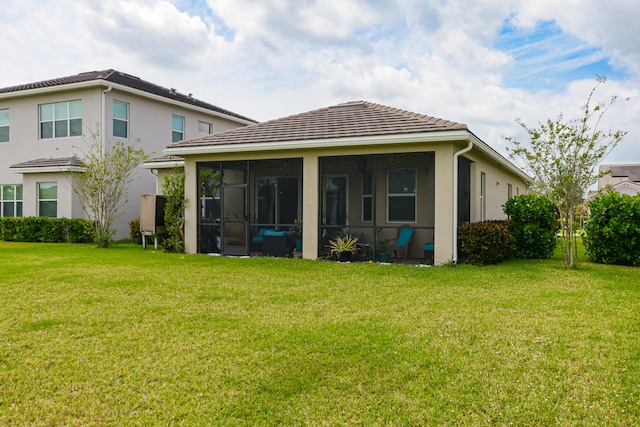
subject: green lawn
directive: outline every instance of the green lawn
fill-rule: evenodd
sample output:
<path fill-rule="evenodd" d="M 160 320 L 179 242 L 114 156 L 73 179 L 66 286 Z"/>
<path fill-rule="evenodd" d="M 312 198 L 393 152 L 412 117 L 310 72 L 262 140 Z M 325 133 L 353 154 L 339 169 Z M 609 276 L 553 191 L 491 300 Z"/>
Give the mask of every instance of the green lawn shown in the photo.
<path fill-rule="evenodd" d="M 630 426 L 640 424 L 640 269 L 583 263 L 579 270 L 565 272 L 560 259 L 507 262 L 491 267 L 424 268 L 396 265 L 350 264 L 294 259 L 241 259 L 164 253 L 122 243 L 107 250 L 88 245 L 0 243 L 0 425 L 68 426 L 331 425 L 435 425 L 439 426 L 530 425 Z"/>

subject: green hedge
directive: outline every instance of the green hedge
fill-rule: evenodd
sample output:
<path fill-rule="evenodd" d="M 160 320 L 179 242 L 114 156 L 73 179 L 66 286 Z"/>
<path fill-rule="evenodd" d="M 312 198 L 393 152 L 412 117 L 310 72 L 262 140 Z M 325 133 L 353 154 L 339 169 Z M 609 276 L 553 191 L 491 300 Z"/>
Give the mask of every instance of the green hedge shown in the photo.
<path fill-rule="evenodd" d="M 512 239 L 508 227 L 509 221 L 499 220 L 486 221 L 463 224 L 460 228 L 460 237 L 462 250 L 466 261 L 474 265 L 481 265 L 496 264 L 508 258 L 513 251 Z"/>
<path fill-rule="evenodd" d="M 584 240 L 588 255 L 591 260 L 598 263 L 640 266 L 640 195 L 632 196 L 611 191 L 598 196 L 589 203 L 590 213 L 590 218 L 585 227 L 586 234 Z"/>
<path fill-rule="evenodd" d="M 519 258 L 548 258 L 552 256 L 558 240 L 556 234 L 559 228 L 557 219 L 559 215 L 557 206 L 546 196 L 531 194 L 525 194 L 510 198 L 502 207 L 511 220 L 508 225 L 515 247 L 514 257 Z"/>
<path fill-rule="evenodd" d="M 75 243 L 85 243 L 92 242 L 93 226 L 92 221 L 81 219 L 55 218 L 42 217 L 0 217 L 0 240 L 20 242 Z"/>

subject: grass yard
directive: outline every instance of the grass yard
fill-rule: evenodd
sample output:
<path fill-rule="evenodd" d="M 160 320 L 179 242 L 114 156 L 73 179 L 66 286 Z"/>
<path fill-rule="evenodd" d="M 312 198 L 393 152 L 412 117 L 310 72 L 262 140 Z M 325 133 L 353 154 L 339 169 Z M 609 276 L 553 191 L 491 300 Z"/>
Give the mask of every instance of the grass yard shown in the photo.
<path fill-rule="evenodd" d="M 226 426 L 243 425 L 482 426 L 489 425 L 540 426 L 640 426 L 640 269 L 583 263 L 578 271 L 564 271 L 561 259 L 508 262 L 492 267 L 422 268 L 398 265 L 344 264 L 294 259 L 244 259 L 170 254 L 121 243 L 109 249 L 97 249 L 90 245 L 0 243 L 0 425 L 21 426 Z"/>

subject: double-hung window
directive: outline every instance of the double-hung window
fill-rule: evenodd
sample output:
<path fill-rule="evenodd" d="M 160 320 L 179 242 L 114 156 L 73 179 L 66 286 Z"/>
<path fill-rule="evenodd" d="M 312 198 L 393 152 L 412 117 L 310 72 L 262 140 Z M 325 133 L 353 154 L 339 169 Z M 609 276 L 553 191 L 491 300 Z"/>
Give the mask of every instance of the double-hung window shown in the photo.
<path fill-rule="evenodd" d="M 176 142 L 180 141 L 184 139 L 184 117 L 175 115 L 172 115 L 172 142 Z"/>
<path fill-rule="evenodd" d="M 113 136 L 121 138 L 128 138 L 129 110 L 129 104 L 124 102 L 113 100 Z"/>
<path fill-rule="evenodd" d="M 40 139 L 62 138 L 82 135 L 82 100 L 69 101 L 49 104 L 43 104 L 39 106 Z"/>
<path fill-rule="evenodd" d="M 23 185 L 0 185 L 0 216 L 9 217 L 17 217 L 22 216 L 22 199 Z"/>
<path fill-rule="evenodd" d="M 5 142 L 9 142 L 10 132 L 10 125 L 9 121 L 10 117 L 10 109 L 0 109 L 0 143 Z"/>
<path fill-rule="evenodd" d="M 387 176 L 387 222 L 408 222 L 406 223 L 416 222 L 416 210 L 417 206 L 416 199 L 417 192 L 416 191 L 417 184 L 416 179 L 416 169 L 393 169 L 388 171 Z"/>
<path fill-rule="evenodd" d="M 38 215 L 48 217 L 57 217 L 57 182 L 42 182 L 38 184 Z"/>

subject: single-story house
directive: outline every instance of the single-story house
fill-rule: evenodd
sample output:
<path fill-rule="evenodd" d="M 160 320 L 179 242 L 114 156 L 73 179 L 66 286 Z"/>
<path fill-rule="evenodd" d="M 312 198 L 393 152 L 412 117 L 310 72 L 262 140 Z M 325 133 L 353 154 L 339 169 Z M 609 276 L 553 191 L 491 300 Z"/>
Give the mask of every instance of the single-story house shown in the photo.
<path fill-rule="evenodd" d="M 265 230 L 300 231 L 303 258 L 316 259 L 325 252 L 328 240 L 345 228 L 358 236 L 364 250 L 375 250 L 396 237 L 401 227 L 409 227 L 414 231 L 408 249 L 411 258 L 422 258 L 424 246 L 433 244 L 436 265 L 459 259 L 458 228 L 463 222 L 506 218 L 501 207 L 510 196 L 526 192 L 531 182 L 530 177 L 477 137 L 464 124 L 364 101 L 354 101 L 171 144 L 163 152 L 171 157 L 151 159 L 145 167 L 157 170 L 159 177 L 183 161 L 185 172 L 185 249 L 187 253 L 250 254 L 252 239 Z"/>

